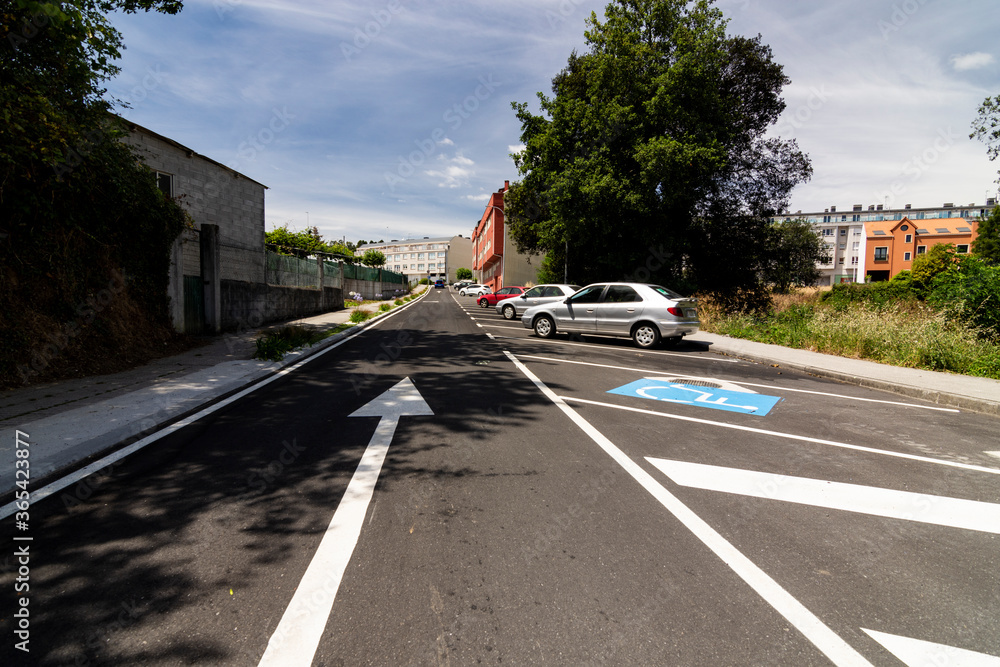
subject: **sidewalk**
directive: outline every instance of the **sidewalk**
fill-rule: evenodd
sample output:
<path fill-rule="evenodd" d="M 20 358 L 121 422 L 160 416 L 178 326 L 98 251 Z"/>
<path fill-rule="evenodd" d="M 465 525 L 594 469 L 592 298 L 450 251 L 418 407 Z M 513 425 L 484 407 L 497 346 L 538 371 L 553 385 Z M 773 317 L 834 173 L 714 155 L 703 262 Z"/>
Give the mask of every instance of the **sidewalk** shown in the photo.
<path fill-rule="evenodd" d="M 118 374 L 63 381 L 0 393 L 0 492 L 6 494 L 14 488 L 16 431 L 28 434 L 31 444 L 30 471 L 34 490 L 41 479 L 125 442 L 149 434 L 208 403 L 246 387 L 341 340 L 367 325 L 363 324 L 331 337 L 312 347 L 286 355 L 280 363 L 252 360 L 258 331 L 218 336 L 205 346 Z M 707 344 L 711 352 L 761 362 L 970 411 L 1000 416 L 1000 381 L 898 367 L 742 340 L 702 332 L 691 337 L 690 342 Z M 264 331 L 295 323 L 326 331 L 349 321 L 351 311 L 347 309 L 269 326 Z M 365 309 L 378 311 L 378 304 L 369 304 Z"/>
<path fill-rule="evenodd" d="M 14 488 L 16 431 L 29 434 L 31 487 L 37 489 L 41 479 L 127 441 L 150 433 L 210 402 L 249 386 L 281 369 L 332 345 L 366 327 L 373 319 L 334 335 L 311 347 L 288 354 L 279 363 L 252 359 L 258 337 L 264 332 L 290 325 L 297 325 L 327 331 L 349 322 L 352 308 L 286 322 L 270 324 L 255 330 L 216 336 L 205 345 L 177 355 L 156 360 L 144 366 L 115 374 L 67 380 L 0 392 L 0 492 L 5 495 Z M 394 303 L 388 300 L 361 306 L 366 310 L 378 313 L 381 303 Z M 421 295 L 427 290 L 421 286 L 413 294 Z"/>

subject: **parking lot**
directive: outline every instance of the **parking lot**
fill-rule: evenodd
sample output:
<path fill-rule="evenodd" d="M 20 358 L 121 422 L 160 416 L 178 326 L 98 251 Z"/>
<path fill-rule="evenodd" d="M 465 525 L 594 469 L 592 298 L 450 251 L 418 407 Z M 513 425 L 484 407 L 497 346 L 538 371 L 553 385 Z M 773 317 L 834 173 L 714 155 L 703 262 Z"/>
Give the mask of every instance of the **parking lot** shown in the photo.
<path fill-rule="evenodd" d="M 577 435 L 605 452 L 609 465 L 622 467 L 657 500 L 661 510 L 701 543 L 702 554 L 694 546 L 687 556 L 707 567 L 709 551 L 775 612 L 836 664 L 895 664 L 885 653 L 913 666 L 930 654 L 957 665 L 995 650 L 998 590 L 996 536 L 1000 531 L 1000 472 L 995 451 L 996 419 L 716 354 L 694 334 L 673 350 L 639 350 L 630 339 L 573 335 L 543 341 L 517 321 L 506 321 L 492 309 L 480 309 L 472 298 L 453 296 L 457 303 L 539 389 L 574 422 Z"/>

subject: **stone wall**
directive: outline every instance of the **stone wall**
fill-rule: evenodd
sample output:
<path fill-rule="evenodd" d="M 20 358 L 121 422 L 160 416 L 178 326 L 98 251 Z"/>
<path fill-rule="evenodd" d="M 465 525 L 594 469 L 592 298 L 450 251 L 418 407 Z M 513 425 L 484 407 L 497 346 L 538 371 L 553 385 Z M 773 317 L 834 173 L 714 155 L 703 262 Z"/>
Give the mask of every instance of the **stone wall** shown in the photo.
<path fill-rule="evenodd" d="M 251 329 L 269 323 L 300 318 L 345 308 L 343 293 L 339 288 L 308 289 L 270 285 L 223 279 L 221 283 L 222 329 L 228 331 Z"/>

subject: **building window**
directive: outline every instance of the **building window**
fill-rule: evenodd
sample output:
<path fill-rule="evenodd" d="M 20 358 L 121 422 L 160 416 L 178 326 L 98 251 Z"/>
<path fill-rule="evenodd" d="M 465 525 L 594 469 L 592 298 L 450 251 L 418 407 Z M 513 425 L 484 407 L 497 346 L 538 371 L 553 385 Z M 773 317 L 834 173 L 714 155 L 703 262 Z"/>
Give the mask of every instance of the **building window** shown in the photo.
<path fill-rule="evenodd" d="M 842 257 L 840 257 L 838 261 L 839 264 L 842 265 L 844 264 L 844 258 Z"/>
<path fill-rule="evenodd" d="M 167 197 L 173 197 L 173 175 L 171 174 L 160 172 L 155 172 L 156 181 L 158 189 Z"/>
<path fill-rule="evenodd" d="M 888 249 L 887 247 L 874 247 L 874 261 L 887 261 L 888 259 L 887 253 Z"/>
<path fill-rule="evenodd" d="M 846 236 L 847 234 L 847 230 L 845 229 L 841 229 L 840 232 L 840 236 Z"/>
<path fill-rule="evenodd" d="M 965 254 L 969 252 L 969 246 L 968 244 L 964 244 L 962 245 L 957 245 L 956 248 L 956 253 L 961 254 Z"/>
<path fill-rule="evenodd" d="M 852 250 L 856 250 L 855 251 L 859 250 L 860 246 L 860 242 L 856 241 L 852 243 Z"/>
<path fill-rule="evenodd" d="M 910 261 L 911 259 L 911 252 L 904 252 L 904 261 Z"/>
<path fill-rule="evenodd" d="M 908 244 L 912 243 L 913 239 L 913 238 L 912 234 L 906 234 L 905 236 L 905 240 L 904 242 Z"/>
<path fill-rule="evenodd" d="M 926 250 L 926 246 L 917 246 L 917 250 L 916 251 L 917 255 L 925 254 Z"/>
<path fill-rule="evenodd" d="M 823 229 L 822 230 L 822 236 L 826 237 L 829 236 L 833 236 L 834 234 L 834 230 L 830 228 L 825 228 Z"/>
<path fill-rule="evenodd" d="M 859 261 L 858 257 L 856 256 L 852 256 L 851 260 L 851 264 L 855 266 L 858 265 Z"/>

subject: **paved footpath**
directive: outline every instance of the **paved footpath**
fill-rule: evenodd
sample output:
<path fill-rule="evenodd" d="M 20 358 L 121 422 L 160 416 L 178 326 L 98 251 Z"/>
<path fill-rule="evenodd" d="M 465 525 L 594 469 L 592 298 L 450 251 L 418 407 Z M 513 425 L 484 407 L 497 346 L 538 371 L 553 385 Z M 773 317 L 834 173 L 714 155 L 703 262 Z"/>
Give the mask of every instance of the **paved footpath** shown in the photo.
<path fill-rule="evenodd" d="M 260 330 L 220 335 L 204 346 L 123 373 L 63 381 L 0 393 L 0 491 L 5 497 L 14 487 L 16 431 L 28 434 L 31 445 L 31 475 L 35 489 L 42 478 L 76 466 L 90 458 L 150 434 L 212 402 L 250 386 L 311 355 L 357 333 L 375 319 L 332 336 L 310 348 L 288 354 L 281 362 L 265 362 L 251 359 Z M 1000 417 L 1000 381 L 898 367 L 699 332 L 689 340 L 708 345 L 713 352 L 802 371 L 829 378 Z M 269 326 L 265 330 L 293 324 L 328 330 L 349 321 L 351 311 L 347 309 Z M 366 309 L 378 311 L 380 304 L 367 304 Z"/>

